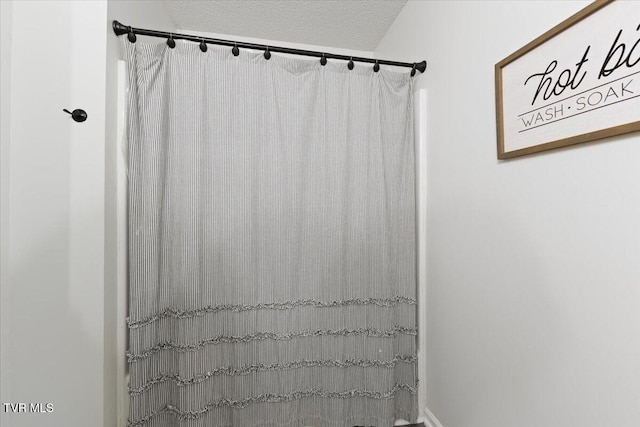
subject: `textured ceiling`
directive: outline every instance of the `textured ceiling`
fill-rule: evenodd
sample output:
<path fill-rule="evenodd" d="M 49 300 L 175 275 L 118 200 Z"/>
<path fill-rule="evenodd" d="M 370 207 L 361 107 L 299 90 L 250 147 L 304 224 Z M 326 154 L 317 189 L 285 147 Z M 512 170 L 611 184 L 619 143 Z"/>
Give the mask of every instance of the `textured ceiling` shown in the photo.
<path fill-rule="evenodd" d="M 208 0 L 166 0 L 167 6 L 170 14 L 179 29 L 190 30 L 297 43 L 370 51 L 375 49 L 402 8 L 408 0 Z"/>

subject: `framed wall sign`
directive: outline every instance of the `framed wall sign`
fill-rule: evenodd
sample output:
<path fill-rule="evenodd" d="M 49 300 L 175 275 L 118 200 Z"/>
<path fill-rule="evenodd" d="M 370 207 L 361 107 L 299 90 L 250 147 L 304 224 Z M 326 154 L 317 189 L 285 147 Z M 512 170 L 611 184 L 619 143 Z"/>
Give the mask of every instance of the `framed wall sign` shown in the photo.
<path fill-rule="evenodd" d="M 495 65 L 497 140 L 499 160 L 585 142 L 640 130 L 640 2 L 627 0 L 598 0 L 588 6 Z"/>

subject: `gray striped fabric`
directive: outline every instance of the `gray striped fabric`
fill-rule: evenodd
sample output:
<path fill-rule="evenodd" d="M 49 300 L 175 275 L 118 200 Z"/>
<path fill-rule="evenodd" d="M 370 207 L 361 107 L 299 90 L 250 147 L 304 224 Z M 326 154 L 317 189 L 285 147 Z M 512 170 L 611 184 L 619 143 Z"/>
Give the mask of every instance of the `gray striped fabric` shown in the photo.
<path fill-rule="evenodd" d="M 236 58 L 228 48 L 212 46 L 203 54 L 196 43 L 178 42 L 174 50 L 163 44 L 130 43 L 123 37 L 129 68 L 129 308 L 130 426 L 391 426 L 397 417 L 415 421 L 417 384 L 414 162 L 411 77 L 385 68 L 374 74 L 370 65 L 357 64 L 351 72 L 343 61 L 330 61 L 324 68 L 318 61 L 275 55 L 267 62 L 260 52 L 244 51 Z"/>

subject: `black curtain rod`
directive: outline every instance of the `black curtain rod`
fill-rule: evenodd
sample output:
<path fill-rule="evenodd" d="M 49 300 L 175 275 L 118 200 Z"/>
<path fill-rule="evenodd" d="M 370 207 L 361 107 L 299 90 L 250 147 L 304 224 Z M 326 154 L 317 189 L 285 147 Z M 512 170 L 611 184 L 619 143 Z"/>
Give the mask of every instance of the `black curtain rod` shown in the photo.
<path fill-rule="evenodd" d="M 334 59 L 349 60 L 349 69 L 353 69 L 353 61 L 369 63 L 374 64 L 374 71 L 379 71 L 379 65 L 388 65 L 392 66 L 412 68 L 411 76 L 415 76 L 415 69 L 423 73 L 426 69 L 427 65 L 426 61 L 415 63 L 400 62 L 358 57 L 321 52 L 250 43 L 211 38 L 153 30 L 132 27 L 124 25 L 114 19 L 113 24 L 113 29 L 116 35 L 120 35 L 127 34 L 129 39 L 132 43 L 136 41 L 136 34 L 146 36 L 166 38 L 170 47 L 175 47 L 175 39 L 189 40 L 200 43 L 201 50 L 206 51 L 206 44 L 213 44 L 233 47 L 233 54 L 237 56 L 239 52 L 238 48 L 245 48 L 259 50 L 264 50 L 266 59 L 270 59 L 270 52 L 274 52 L 305 56 L 309 56 L 321 58 L 322 65 L 326 64 L 326 59 Z"/>

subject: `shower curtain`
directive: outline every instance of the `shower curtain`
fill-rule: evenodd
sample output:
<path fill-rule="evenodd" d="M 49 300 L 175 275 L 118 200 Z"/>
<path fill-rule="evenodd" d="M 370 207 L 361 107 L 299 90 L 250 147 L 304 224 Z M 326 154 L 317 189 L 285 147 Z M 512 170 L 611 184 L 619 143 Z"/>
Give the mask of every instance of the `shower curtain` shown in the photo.
<path fill-rule="evenodd" d="M 259 51 L 243 51 L 236 58 L 229 48 L 211 46 L 203 53 L 195 43 L 179 42 L 173 50 L 165 44 L 130 43 L 123 37 L 129 72 L 128 136 L 129 146 L 129 318 L 130 426 L 319 426 L 392 426 L 396 418 L 415 420 L 417 384 L 416 323 L 415 197 L 412 87 L 410 74 L 358 64 L 350 71 L 344 61 L 330 61 L 323 67 L 319 61 L 274 55 L 267 61 Z"/>

